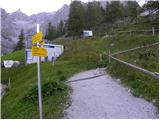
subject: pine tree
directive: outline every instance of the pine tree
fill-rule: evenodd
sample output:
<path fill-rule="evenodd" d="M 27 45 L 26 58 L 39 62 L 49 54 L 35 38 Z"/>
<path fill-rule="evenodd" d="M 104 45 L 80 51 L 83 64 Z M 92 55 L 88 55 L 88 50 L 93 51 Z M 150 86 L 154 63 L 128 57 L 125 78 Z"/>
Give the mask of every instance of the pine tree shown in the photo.
<path fill-rule="evenodd" d="M 103 21 L 102 11 L 102 7 L 101 7 L 99 2 L 93 1 L 95 2 L 90 2 L 87 4 L 86 17 L 85 23 L 87 24 L 87 29 L 92 29 L 97 25 Z"/>
<path fill-rule="evenodd" d="M 24 34 L 24 30 L 22 28 L 19 36 L 19 40 L 15 48 L 15 52 L 16 50 L 20 50 L 24 48 L 24 38 L 25 40 Z"/>
<path fill-rule="evenodd" d="M 135 1 L 128 1 L 127 4 L 126 8 L 128 9 L 126 9 L 128 13 L 127 17 L 128 15 L 131 19 L 131 21 L 137 18 L 137 17 L 140 12 L 140 8 L 137 2 Z"/>
<path fill-rule="evenodd" d="M 80 1 L 73 1 L 71 4 L 69 17 L 68 24 L 68 34 L 72 36 L 79 36 L 81 35 L 85 25 L 85 8 Z"/>
<path fill-rule="evenodd" d="M 59 35 L 63 35 L 65 32 L 64 28 L 65 28 L 64 22 L 61 20 L 59 24 L 58 29 Z"/>
<path fill-rule="evenodd" d="M 47 32 L 45 36 L 45 39 L 47 39 L 51 41 L 52 40 L 57 37 L 57 31 L 55 27 L 53 27 L 51 22 L 48 23 L 48 28 Z"/>
<path fill-rule="evenodd" d="M 119 2 L 121 1 L 111 1 L 111 3 L 107 2 L 106 7 L 106 15 L 105 16 L 106 22 L 112 22 L 112 23 L 119 19 L 123 17 L 123 7 L 121 3 Z"/>

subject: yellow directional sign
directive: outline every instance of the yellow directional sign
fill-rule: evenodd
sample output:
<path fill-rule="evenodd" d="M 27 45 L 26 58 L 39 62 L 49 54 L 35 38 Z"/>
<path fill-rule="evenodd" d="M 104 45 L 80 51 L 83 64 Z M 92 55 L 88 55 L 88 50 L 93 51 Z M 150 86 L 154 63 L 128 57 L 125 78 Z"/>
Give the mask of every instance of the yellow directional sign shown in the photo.
<path fill-rule="evenodd" d="M 32 37 L 32 44 L 34 44 L 38 42 L 41 42 L 42 40 L 42 32 L 40 32 L 38 33 L 33 36 Z"/>
<path fill-rule="evenodd" d="M 35 46 L 32 46 L 32 56 L 37 56 L 46 57 L 47 55 L 47 50 L 44 48 L 39 48 Z"/>

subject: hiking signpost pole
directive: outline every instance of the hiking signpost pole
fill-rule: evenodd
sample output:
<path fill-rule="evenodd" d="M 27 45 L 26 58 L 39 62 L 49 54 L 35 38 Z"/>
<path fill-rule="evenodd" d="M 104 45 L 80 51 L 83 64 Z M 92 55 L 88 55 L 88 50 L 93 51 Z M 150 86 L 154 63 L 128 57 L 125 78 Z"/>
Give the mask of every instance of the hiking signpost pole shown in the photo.
<path fill-rule="evenodd" d="M 40 119 L 41 119 L 43 118 L 42 113 L 42 102 L 41 87 L 40 72 L 40 57 L 46 57 L 47 55 L 47 50 L 45 48 L 41 48 L 42 45 L 43 47 L 44 43 L 42 40 L 42 32 L 39 32 L 39 24 L 37 24 L 37 34 L 33 35 L 32 38 L 32 56 L 37 56 L 37 72 L 38 76 L 37 74 L 38 80 L 38 95 L 39 107 Z"/>
<path fill-rule="evenodd" d="M 40 58 L 38 55 L 37 60 L 37 66 L 38 80 L 38 93 L 39 107 L 40 119 L 42 119 L 42 101 L 41 90 L 41 86 L 40 73 Z M 39 33 L 39 24 L 37 24 L 37 33 Z M 37 47 L 39 47 L 39 41 L 37 44 Z"/>

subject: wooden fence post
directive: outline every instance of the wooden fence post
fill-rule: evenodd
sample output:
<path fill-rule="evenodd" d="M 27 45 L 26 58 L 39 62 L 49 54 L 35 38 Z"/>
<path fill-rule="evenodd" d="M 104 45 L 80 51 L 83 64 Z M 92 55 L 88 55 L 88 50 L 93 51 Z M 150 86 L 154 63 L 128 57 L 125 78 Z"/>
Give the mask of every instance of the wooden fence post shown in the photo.
<path fill-rule="evenodd" d="M 110 48 L 109 51 L 109 64 L 111 62 L 110 53 Z"/>
<path fill-rule="evenodd" d="M 100 61 L 102 61 L 102 54 L 100 54 Z"/>
<path fill-rule="evenodd" d="M 10 78 L 9 77 L 8 87 L 11 88 Z"/>
<path fill-rule="evenodd" d="M 155 35 L 155 31 L 153 26 L 152 28 L 152 33 L 153 37 Z"/>

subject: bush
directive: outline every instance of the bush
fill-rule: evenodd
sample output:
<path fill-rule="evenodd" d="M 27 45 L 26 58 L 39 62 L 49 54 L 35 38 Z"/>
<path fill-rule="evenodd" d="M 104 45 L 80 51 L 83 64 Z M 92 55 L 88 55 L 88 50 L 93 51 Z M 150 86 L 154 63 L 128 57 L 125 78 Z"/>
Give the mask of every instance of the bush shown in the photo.
<path fill-rule="evenodd" d="M 41 93 L 42 91 L 42 96 L 43 98 L 51 96 L 59 92 L 63 92 L 66 88 L 66 86 L 64 84 L 56 82 L 48 82 L 43 84 L 42 83 L 41 91 L 42 89 Z M 33 87 L 26 93 L 25 93 L 22 99 L 24 101 L 34 102 L 38 100 L 38 87 L 37 85 Z"/>
<path fill-rule="evenodd" d="M 63 72 L 60 70 L 58 70 L 57 73 L 57 75 L 61 75 Z"/>
<path fill-rule="evenodd" d="M 66 78 L 63 74 L 60 78 L 60 81 L 65 81 L 66 79 Z"/>
<path fill-rule="evenodd" d="M 106 61 L 102 60 L 103 61 L 98 61 L 97 66 L 97 67 L 102 68 L 102 67 L 106 67 L 108 63 Z"/>

